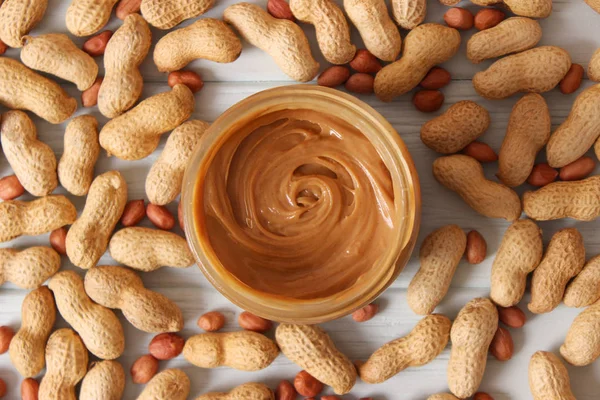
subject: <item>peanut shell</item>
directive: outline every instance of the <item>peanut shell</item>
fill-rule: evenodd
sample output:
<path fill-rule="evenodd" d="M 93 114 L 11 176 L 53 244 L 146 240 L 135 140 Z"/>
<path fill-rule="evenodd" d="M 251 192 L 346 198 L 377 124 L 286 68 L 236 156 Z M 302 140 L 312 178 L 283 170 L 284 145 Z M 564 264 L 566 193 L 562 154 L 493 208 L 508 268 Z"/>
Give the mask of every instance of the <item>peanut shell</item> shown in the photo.
<path fill-rule="evenodd" d="M 196 398 L 196 400 L 275 400 L 273 392 L 266 385 L 259 383 L 247 383 L 239 386 L 226 393 L 220 392 L 213 392 L 202 395 Z"/>
<path fill-rule="evenodd" d="M 61 263 L 60 255 L 56 251 L 49 247 L 36 246 L 22 250 L 18 250 L 10 248 L 4 248 L 0 249 L 0 285 L 6 282 L 10 282 L 19 287 L 25 289 L 34 289 L 42 285 L 45 281 L 51 277 L 59 270 Z"/>
<path fill-rule="evenodd" d="M 568 372 L 557 356 L 551 353 L 542 351 L 538 351 L 532 355 L 529 365 L 529 386 L 534 400 L 576 400 L 572 392 Z"/>
<path fill-rule="evenodd" d="M 89 36 L 94 34 L 101 30 L 106 25 L 110 18 L 114 5 L 120 0 L 73 0 L 68 8 L 66 12 L 66 25 L 68 30 L 75 36 Z"/>
<path fill-rule="evenodd" d="M 187 375 L 182 371 L 178 369 L 168 369 L 161 372 L 152 378 L 138 397 L 137 400 L 186 400 L 190 390 L 191 383 Z"/>
<path fill-rule="evenodd" d="M 565 292 L 564 301 L 565 305 L 572 307 L 585 307 L 591 305 L 600 299 L 600 256 L 596 256 L 591 259 L 585 264 L 583 269 L 569 284 Z"/>
<path fill-rule="evenodd" d="M 79 400 L 121 400 L 125 387 L 125 373 L 120 363 L 116 361 L 102 361 L 93 363 L 82 382 L 79 396 Z"/>
<path fill-rule="evenodd" d="M 5 0 L 0 7 L 0 40 L 12 48 L 20 48 L 23 46 L 24 38 L 42 19 L 45 13 L 48 4 L 48 0 Z"/>
<path fill-rule="evenodd" d="M 170 29 L 174 27 L 185 20 L 197 17 L 203 14 L 211 8 L 214 4 L 214 0 L 142 0 L 140 9 L 143 16 L 151 25 L 163 30 Z"/>
<path fill-rule="evenodd" d="M 564 359 L 569 363 L 576 366 L 585 366 L 590 364 L 600 357 L 600 302 L 590 306 L 580 313 L 574 320 L 567 333 L 564 344 L 560 348 L 560 352 Z"/>

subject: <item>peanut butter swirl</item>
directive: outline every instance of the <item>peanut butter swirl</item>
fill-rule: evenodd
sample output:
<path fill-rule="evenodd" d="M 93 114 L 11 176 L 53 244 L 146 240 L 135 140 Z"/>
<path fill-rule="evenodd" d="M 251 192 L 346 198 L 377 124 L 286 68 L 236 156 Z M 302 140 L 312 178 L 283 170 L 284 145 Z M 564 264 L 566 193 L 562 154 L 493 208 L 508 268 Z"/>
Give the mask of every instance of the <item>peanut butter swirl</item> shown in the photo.
<path fill-rule="evenodd" d="M 354 286 L 364 273 L 373 267 L 391 245 L 390 239 L 397 223 L 392 181 L 388 170 L 371 142 L 356 128 L 340 119 L 321 112 L 301 109 L 270 112 L 236 128 L 217 151 L 205 177 L 203 197 L 200 202 L 206 237 L 224 267 L 246 285 L 269 294 L 300 299 L 313 299 L 333 295 Z"/>

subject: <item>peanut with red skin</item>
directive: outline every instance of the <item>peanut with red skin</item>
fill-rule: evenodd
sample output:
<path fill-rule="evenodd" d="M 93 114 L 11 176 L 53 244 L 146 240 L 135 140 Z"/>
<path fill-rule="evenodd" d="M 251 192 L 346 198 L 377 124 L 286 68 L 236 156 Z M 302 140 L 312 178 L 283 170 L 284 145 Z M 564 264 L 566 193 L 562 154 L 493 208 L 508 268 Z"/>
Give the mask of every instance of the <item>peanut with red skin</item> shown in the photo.
<path fill-rule="evenodd" d="M 444 15 L 444 19 L 446 23 L 449 27 L 454 28 L 460 30 L 468 30 L 472 28 L 474 23 L 474 17 L 472 13 L 468 10 L 463 8 L 455 7 L 448 10 Z"/>
<path fill-rule="evenodd" d="M 353 320 L 357 322 L 365 322 L 373 318 L 377 314 L 379 307 L 377 304 L 373 303 L 353 312 L 352 315 Z"/>
<path fill-rule="evenodd" d="M 66 255 L 66 240 L 67 230 L 64 226 L 60 228 L 55 230 L 50 233 L 49 240 L 52 247 L 55 251 L 62 255 Z"/>
<path fill-rule="evenodd" d="M 343 84 L 349 79 L 350 75 L 350 71 L 347 67 L 343 66 L 336 65 L 328 68 L 323 71 L 319 76 L 317 80 L 317 83 L 322 86 L 331 87 L 335 87 L 339 86 Z"/>
<path fill-rule="evenodd" d="M 381 62 L 370 52 L 366 49 L 358 49 L 352 61 L 350 61 L 349 66 L 353 69 L 358 72 L 365 73 L 376 73 L 382 69 Z"/>
<path fill-rule="evenodd" d="M 527 180 L 527 183 L 534 186 L 541 187 L 546 185 L 555 181 L 559 174 L 559 172 L 555 169 L 551 167 L 546 163 L 535 164 Z"/>
<path fill-rule="evenodd" d="M 114 32 L 107 30 L 98 34 L 87 40 L 83 43 L 82 50 L 88 54 L 93 57 L 98 57 L 104 54 L 107 44 Z"/>
<path fill-rule="evenodd" d="M 436 90 L 441 88 L 447 85 L 451 81 L 451 77 L 450 73 L 446 70 L 442 68 L 438 67 L 433 67 L 427 74 L 419 84 L 422 88 L 430 90 Z"/>
<path fill-rule="evenodd" d="M 282 380 L 279 384 L 275 392 L 275 400 L 296 400 L 297 393 L 294 387 L 290 382 L 286 380 Z"/>
<path fill-rule="evenodd" d="M 200 75 L 193 71 L 176 71 L 169 73 L 168 78 L 168 85 L 172 88 L 178 84 L 183 84 L 187 86 L 194 94 L 198 92 L 204 87 L 204 83 Z"/>
<path fill-rule="evenodd" d="M 292 12 L 288 3 L 284 0 L 269 0 L 267 4 L 267 10 L 272 17 L 279 19 L 286 19 L 295 22 L 295 18 Z"/>
<path fill-rule="evenodd" d="M 21 396 L 22 400 L 38 400 L 39 384 L 35 379 L 31 378 L 26 378 L 28 379 L 23 380 L 21 384 Z"/>
<path fill-rule="evenodd" d="M 137 384 L 145 384 L 149 382 L 156 374 L 158 370 L 158 360 L 150 354 L 139 357 L 132 366 L 130 371 L 133 382 Z"/>
<path fill-rule="evenodd" d="M 474 158 L 478 161 L 482 163 L 494 162 L 498 160 L 498 156 L 492 148 L 487 144 L 482 142 L 474 141 L 467 145 L 463 150 L 463 154 L 467 155 Z"/>
<path fill-rule="evenodd" d="M 160 360 L 168 360 L 177 357 L 183 350 L 186 341 L 180 336 L 174 333 L 162 333 L 153 338 L 149 345 L 149 353 L 157 359 Z"/>
<path fill-rule="evenodd" d="M 443 93 L 437 90 L 422 90 L 415 93 L 412 100 L 414 105 L 419 111 L 427 113 L 436 111 L 440 109 L 444 102 L 444 97 Z"/>
<path fill-rule="evenodd" d="M 495 358 L 500 361 L 507 361 L 512 358 L 514 347 L 512 337 L 509 331 L 502 327 L 498 327 L 498 328 L 490 345 L 490 351 Z"/>
<path fill-rule="evenodd" d="M 373 93 L 374 81 L 374 76 L 364 73 L 355 73 L 349 77 L 345 84 L 345 87 L 348 91 L 361 94 L 368 94 Z"/>
<path fill-rule="evenodd" d="M 0 354 L 3 354 L 7 352 L 11 341 L 15 334 L 14 330 L 11 328 L 7 326 L 0 326 Z"/>
<path fill-rule="evenodd" d="M 0 199 L 5 201 L 14 199 L 21 196 L 25 191 L 24 187 L 22 185 L 16 175 L 9 175 L 11 176 L 6 176 L 0 179 Z"/>
<path fill-rule="evenodd" d="M 141 4 L 142 0 L 121 0 L 117 6 L 115 13 L 118 19 L 123 20 L 129 15 L 135 13 L 140 13 Z"/>
<path fill-rule="evenodd" d="M 484 30 L 489 29 L 497 25 L 505 19 L 505 13 L 501 10 L 490 8 L 486 8 L 478 11 L 474 18 L 474 24 L 477 30 Z"/>
<path fill-rule="evenodd" d="M 213 332 L 222 329 L 225 323 L 225 316 L 221 313 L 216 311 L 212 311 L 204 314 L 198 319 L 197 324 L 200 328 L 208 332 Z"/>
<path fill-rule="evenodd" d="M 467 235 L 467 241 L 465 253 L 467 261 L 471 264 L 478 264 L 484 261 L 487 253 L 487 245 L 485 240 L 479 232 L 472 230 Z"/>
<path fill-rule="evenodd" d="M 148 217 L 153 224 L 160 229 L 165 230 L 171 230 L 175 225 L 175 218 L 166 207 L 153 204 L 149 203 L 146 209 L 146 213 Z"/>
<path fill-rule="evenodd" d="M 592 173 L 595 168 L 596 164 L 595 160 L 588 156 L 584 156 L 560 168 L 559 175 L 560 179 L 564 181 L 573 181 L 580 180 L 585 178 Z"/>
<path fill-rule="evenodd" d="M 573 63 L 569 70 L 562 80 L 560 81 L 559 86 L 561 93 L 566 94 L 570 94 L 575 92 L 580 87 L 584 74 L 584 68 L 579 64 Z"/>
<path fill-rule="evenodd" d="M 124 209 L 121 219 L 121 224 L 126 227 L 134 226 L 141 222 L 146 215 L 146 208 L 145 203 L 143 199 L 137 200 L 132 200 L 127 203 Z"/>
<path fill-rule="evenodd" d="M 246 311 L 243 311 L 238 318 L 238 323 L 242 329 L 258 332 L 266 332 L 272 328 L 272 322 Z"/>
<path fill-rule="evenodd" d="M 519 308 L 517 306 L 505 307 L 498 306 L 499 321 L 512 328 L 519 328 L 523 327 L 526 321 L 526 317 L 523 311 Z"/>
<path fill-rule="evenodd" d="M 323 384 L 307 372 L 303 370 L 296 375 L 294 379 L 294 387 L 299 394 L 303 396 L 315 396 L 319 394 L 323 389 Z"/>
<path fill-rule="evenodd" d="M 92 107 L 98 104 L 98 94 L 103 81 L 103 77 L 98 77 L 92 86 L 86 90 L 82 92 L 81 99 L 83 107 Z"/>

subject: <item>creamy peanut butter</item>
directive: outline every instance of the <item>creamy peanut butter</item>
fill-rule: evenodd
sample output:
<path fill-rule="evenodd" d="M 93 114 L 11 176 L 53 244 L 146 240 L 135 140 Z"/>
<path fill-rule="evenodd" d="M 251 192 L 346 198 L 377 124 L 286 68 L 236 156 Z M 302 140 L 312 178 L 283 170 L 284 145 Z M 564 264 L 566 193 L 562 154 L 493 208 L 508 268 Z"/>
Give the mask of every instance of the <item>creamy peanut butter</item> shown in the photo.
<path fill-rule="evenodd" d="M 203 232 L 223 266 L 238 279 L 250 287 L 268 294 L 301 299 L 313 299 L 333 295 L 350 288 L 358 282 L 363 274 L 371 269 L 392 245 L 390 237 L 397 224 L 392 181 L 389 171 L 371 142 L 355 127 L 326 113 L 301 109 L 270 112 L 239 126 L 230 134 L 217 151 L 204 179 L 203 195 L 197 199 Z"/>

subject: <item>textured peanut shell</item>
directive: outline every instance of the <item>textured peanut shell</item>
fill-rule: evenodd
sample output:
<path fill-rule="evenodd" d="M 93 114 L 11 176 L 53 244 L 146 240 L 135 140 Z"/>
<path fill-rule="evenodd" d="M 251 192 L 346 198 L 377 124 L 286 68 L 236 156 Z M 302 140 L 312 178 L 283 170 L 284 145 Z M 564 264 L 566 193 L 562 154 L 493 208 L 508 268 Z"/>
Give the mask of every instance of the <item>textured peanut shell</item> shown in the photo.
<path fill-rule="evenodd" d="M 600 81 L 600 49 L 597 49 L 593 54 L 588 65 L 587 73 L 590 80 L 598 82 Z M 598 1 L 598 8 L 600 11 L 600 1 Z"/>
<path fill-rule="evenodd" d="M 427 364 L 437 357 L 444 349 L 449 341 L 452 322 L 447 317 L 437 314 L 427 316 L 420 320 L 410 333 L 406 336 L 389 342 L 374 352 L 365 363 L 358 365 L 358 374 L 364 382 L 372 384 L 384 382 L 408 367 L 418 367 Z"/>
<path fill-rule="evenodd" d="M 184 238 L 172 232 L 141 227 L 131 227 L 122 229 L 113 235 L 109 245 L 109 251 L 112 258 L 121 263 L 139 271 L 149 272 L 165 266 L 177 268 L 187 268 L 196 262 Z"/>
<path fill-rule="evenodd" d="M 577 275 L 583 268 L 585 261 L 585 249 L 582 236 L 575 228 L 565 228 L 554 234 L 549 244 L 545 254 L 541 262 L 534 272 L 531 282 L 531 300 L 527 307 L 531 312 L 537 314 L 550 312 L 560 304 L 569 280 Z"/>
<path fill-rule="evenodd" d="M 69 31 L 76 36 L 89 36 L 94 34 L 101 30 L 106 25 L 110 18 L 114 5 L 120 0 L 73 0 L 68 8 L 66 12 L 66 26 Z"/>
<path fill-rule="evenodd" d="M 63 122 L 73 114 L 78 106 L 76 100 L 68 95 L 58 84 L 42 76 L 15 60 L 0 56 L 0 103 L 12 109 L 28 110 L 51 123 L 55 124 Z"/>
<path fill-rule="evenodd" d="M 416 313 L 422 315 L 431 314 L 445 296 L 450 286 L 451 281 L 458 265 L 465 251 L 466 245 L 466 236 L 463 230 L 456 225 L 446 225 L 430 233 L 423 242 L 420 249 L 420 267 L 408 286 L 407 297 L 408 306 Z"/>
<path fill-rule="evenodd" d="M 468 205 L 480 214 L 492 218 L 503 218 L 509 221 L 517 220 L 521 214 L 521 202 L 519 196 L 511 189 L 503 185 L 485 178 L 481 164 L 471 157 L 463 155 L 451 155 L 436 159 L 433 164 L 433 174 L 436 180 L 447 188 L 459 194 Z"/>
<path fill-rule="evenodd" d="M 187 86 L 178 83 L 171 91 L 158 94 L 143 101 L 131 110 L 107 123 L 100 132 L 99 137 L 100 144 L 109 154 L 125 160 L 137 160 L 147 157 L 158 147 L 161 135 L 179 126 L 190 117 L 194 109 L 195 103 L 193 94 Z"/>
<path fill-rule="evenodd" d="M 572 392 L 568 372 L 566 368 L 557 356 L 551 353 L 542 351 L 538 351 L 532 355 L 529 365 L 529 386 L 534 400 L 576 400 Z"/>
<path fill-rule="evenodd" d="M 191 62 L 197 59 L 205 59 L 220 63 L 230 63 L 236 60 L 242 52 L 242 45 L 240 40 L 228 25 L 222 21 L 210 18 L 206 18 L 197 21 L 186 27 L 171 32 L 162 37 L 155 46 L 153 57 L 158 70 L 162 72 L 168 72 L 180 70 Z"/>
<path fill-rule="evenodd" d="M 73 224 L 66 235 L 66 251 L 70 261 L 75 265 L 85 270 L 95 266 L 106 250 L 111 235 L 122 214 L 127 201 L 127 185 L 121 174 L 117 171 L 109 171 L 95 178 L 90 188 L 83 211 L 77 220 Z"/>
<path fill-rule="evenodd" d="M 517 0 L 494 0 L 471 0 L 472 3 L 482 6 L 490 6 L 496 4 L 502 3 L 513 13 L 519 16 L 534 18 L 546 18 L 552 13 L 552 0 L 533 0 L 529 1 Z"/>
<path fill-rule="evenodd" d="M 193 365 L 203 368 L 215 368 L 223 366 L 244 371 L 258 371 L 269 366 L 279 354 L 279 350 L 275 342 L 263 335 L 252 331 L 244 331 L 221 333 L 205 333 L 192 336 L 187 340 L 183 350 L 183 357 Z"/>
<path fill-rule="evenodd" d="M 174 27 L 183 21 L 188 19 L 197 17 L 203 14 L 211 8 L 214 4 L 214 0 L 143 0 L 141 3 L 141 12 L 144 18 L 153 26 L 163 30 L 170 29 Z"/>
<path fill-rule="evenodd" d="M 27 191 L 35 196 L 44 196 L 50 194 L 59 185 L 56 171 L 57 165 L 56 157 L 52 149 L 37 138 L 37 130 L 32 120 L 23 111 L 9 111 L 2 115 L 0 126 L 0 136 L 3 151 L 7 159 L 19 181 Z"/>
<path fill-rule="evenodd" d="M 261 383 L 247 383 L 239 386 L 226 393 L 222 392 L 213 392 L 202 395 L 196 398 L 196 400 L 274 400 L 275 398 L 273 392 L 265 385 Z"/>
<path fill-rule="evenodd" d="M 398 29 L 390 17 L 388 9 L 384 0 L 344 0 L 343 5 L 348 16 L 359 32 L 367 49 L 378 58 L 384 61 L 393 61 L 397 58 L 402 46 L 402 40 Z"/>
<path fill-rule="evenodd" d="M 542 258 L 543 252 L 542 231 L 533 221 L 526 219 L 516 221 L 508 227 L 503 237 L 492 266 L 490 297 L 497 304 L 503 307 L 510 307 L 518 304 L 524 295 L 528 274 L 538 266 Z"/>
<path fill-rule="evenodd" d="M 545 100 L 541 95 L 533 93 L 524 95 L 514 106 L 511 112 L 507 129 L 499 154 L 499 168 L 498 177 L 506 186 L 515 187 L 524 183 L 532 171 L 537 154 L 546 144 L 550 138 L 551 126 L 551 119 L 548 107 Z"/>
<path fill-rule="evenodd" d="M 148 383 L 142 392 L 137 398 L 137 400 L 186 400 L 190 390 L 191 383 L 187 375 L 179 369 L 167 369 L 154 376 Z"/>
<path fill-rule="evenodd" d="M 571 281 L 567 287 L 563 301 L 568 307 L 585 307 L 591 305 L 600 299 L 600 256 L 596 256 L 589 260 L 585 265 L 582 271 Z"/>
<path fill-rule="evenodd" d="M 117 358 L 123 353 L 125 342 L 123 329 L 119 320 L 112 311 L 93 302 L 85 292 L 83 281 L 78 274 L 73 271 L 61 271 L 54 276 L 48 285 L 54 294 L 57 307 L 61 315 L 70 326 L 78 332 L 89 351 L 99 358 L 108 360 Z"/>
<path fill-rule="evenodd" d="M 552 220 L 566 218 L 571 218 L 582 221 L 591 221 L 596 219 L 600 214 L 600 176 L 593 176 L 580 181 L 554 182 L 538 190 L 525 192 L 523 199 L 523 208 L 528 217 L 540 221 Z"/>
<path fill-rule="evenodd" d="M 86 274 L 84 283 L 86 292 L 91 299 L 102 306 L 113 309 L 120 309 L 127 320 L 138 329 L 149 333 L 176 332 L 182 330 L 184 321 L 181 310 L 177 305 L 162 294 L 146 289 L 140 277 L 132 270 L 117 266 L 100 266 L 90 269 Z"/>
<path fill-rule="evenodd" d="M 36 376 L 45 366 L 45 349 L 47 340 L 52 330 L 56 317 L 56 309 L 53 296 L 49 289 L 45 285 L 28 293 L 23 301 L 21 309 L 21 327 L 12 339 L 10 343 L 9 350 L 10 359 L 12 364 L 22 377 L 26 378 Z"/>
<path fill-rule="evenodd" d="M 596 84 L 582 91 L 577 97 L 566 120 L 557 128 L 550 138 L 547 145 L 546 151 L 548 163 L 555 168 L 560 168 L 578 159 L 586 153 L 594 144 L 600 136 L 600 90 L 600 84 Z"/>
<path fill-rule="evenodd" d="M 192 153 L 196 146 L 200 141 L 209 124 L 205 122 L 197 120 L 192 120 L 182 124 L 174 130 L 170 135 L 161 154 L 152 166 L 146 178 L 145 188 L 149 201 L 154 204 L 165 205 L 173 201 L 181 192 L 184 172 Z"/>
<path fill-rule="evenodd" d="M 319 73 L 319 63 L 313 58 L 308 40 L 301 28 L 293 22 L 285 19 L 277 19 L 273 17 L 260 7 L 254 4 L 246 3 L 238 3 L 226 8 L 223 15 L 225 22 L 231 24 L 246 41 L 269 54 L 282 71 L 295 80 L 302 82 L 307 82 L 311 80 Z"/>
<path fill-rule="evenodd" d="M 60 255 L 50 247 L 35 246 L 22 250 L 18 250 L 10 248 L 4 248 L 0 249 L 0 286 L 7 281 L 23 289 L 33 289 L 40 286 L 57 272 L 60 267 L 61 263 Z"/>
<path fill-rule="evenodd" d="M 600 13 L 600 1 L 598 0 L 585 0 L 585 1 L 592 9 L 598 13 Z"/>
<path fill-rule="evenodd" d="M 143 78 L 139 70 L 140 65 L 148 54 L 151 44 L 151 31 L 146 21 L 138 14 L 130 14 L 125 19 L 122 26 L 112 36 L 107 44 L 104 55 L 105 75 L 98 94 L 98 107 L 101 113 L 108 118 L 113 118 L 132 108 L 141 95 L 143 87 Z"/>
<path fill-rule="evenodd" d="M 72 329 L 59 329 L 52 334 L 48 340 L 46 348 L 46 358 L 47 370 L 39 386 L 39 398 L 43 400 L 76 400 L 75 387 L 80 380 L 84 377 L 87 371 L 88 359 L 88 352 L 81 339 Z"/>
<path fill-rule="evenodd" d="M 424 21 L 427 11 L 427 0 L 392 0 L 391 3 L 393 16 L 396 22 L 401 28 L 410 30 L 413 29 Z"/>
<path fill-rule="evenodd" d="M 519 92 L 540 93 L 553 89 L 563 78 L 571 67 L 571 57 L 566 51 L 559 47 L 553 46 L 538 47 L 516 54 L 505 57 L 495 62 L 488 68 L 475 74 L 473 78 L 473 85 L 478 94 L 487 99 L 503 99 Z"/>
<path fill-rule="evenodd" d="M 62 156 L 58 164 L 58 177 L 61 185 L 70 193 L 77 196 L 83 196 L 87 194 L 94 177 L 94 168 L 100 152 L 100 148 L 98 140 L 98 121 L 92 115 L 83 115 L 75 118 L 68 123 L 64 136 L 64 148 Z"/>
<path fill-rule="evenodd" d="M 477 298 L 467 303 L 460 311 L 452 326 L 450 335 L 452 344 L 448 368 L 448 385 L 451 392 L 460 399 L 472 396 L 478 389 L 484 375 L 487 359 L 488 349 L 497 329 L 498 321 L 498 314 L 496 306 L 487 298 Z"/>
<path fill-rule="evenodd" d="M 351 41 L 350 28 L 342 10 L 333 0 L 290 0 L 289 5 L 294 16 L 299 20 L 314 25 L 319 46 L 323 55 L 327 61 L 333 64 L 344 64 L 348 63 L 353 59 L 356 52 L 356 48 Z"/>
<path fill-rule="evenodd" d="M 564 359 L 569 363 L 576 366 L 585 366 L 590 364 L 600 357 L 600 302 L 590 306 L 580 313 L 574 320 L 567 333 L 564 344 L 560 348 L 560 352 Z"/>
<path fill-rule="evenodd" d="M 493 27 L 476 33 L 467 41 L 467 58 L 473 63 L 479 63 L 487 59 L 499 57 L 509 54 L 516 53 L 533 48 L 541 39 L 542 35 L 542 31 L 539 23 L 535 20 L 524 17 L 513 17 L 505 20 Z"/>
<path fill-rule="evenodd" d="M 48 4 L 48 0 L 5 0 L 0 7 L 0 40 L 12 48 L 21 48 L 23 45 L 23 39 L 42 19 L 45 13 Z"/>
<path fill-rule="evenodd" d="M 100 361 L 93 364 L 83 379 L 79 396 L 79 400 L 121 400 L 125 387 L 125 373 L 120 363 L 116 361 Z"/>
<path fill-rule="evenodd" d="M 432 67 L 447 61 L 453 57 L 459 49 L 461 40 L 460 33 L 455 29 L 435 23 L 428 23 L 418 26 L 409 32 L 405 39 L 402 57 L 398 60 L 386 66 L 378 72 L 375 79 L 374 90 L 378 98 L 383 101 L 391 101 L 396 97 L 408 92 L 419 84 Z"/>
<path fill-rule="evenodd" d="M 427 400 L 459 400 L 457 397 L 451 394 L 443 393 L 439 393 L 441 394 L 435 394 L 428 397 Z"/>
<path fill-rule="evenodd" d="M 73 223 L 77 216 L 77 211 L 74 205 L 65 197 L 61 195 L 56 195 L 52 196 L 47 196 L 28 202 L 16 200 L 6 201 L 0 203 L 0 242 L 5 242 L 16 238 L 23 235 L 34 236 L 43 234 Z"/>
<path fill-rule="evenodd" d="M 348 393 L 355 386 L 357 372 L 351 361 L 337 349 L 329 336 L 324 330 L 317 326 L 310 325 L 280 324 L 276 331 L 276 340 L 283 354 L 291 361 L 298 365 L 322 383 L 333 388 L 334 392 L 339 395 Z"/>
<path fill-rule="evenodd" d="M 488 129 L 491 120 L 488 111 L 483 107 L 472 101 L 465 100 L 454 104 L 447 109 L 443 114 L 430 120 L 422 126 L 420 136 L 423 143 L 431 149 L 439 153 L 446 154 L 450 154 L 455 153 L 461 150 L 480 136 Z"/>
<path fill-rule="evenodd" d="M 98 66 L 92 57 L 83 51 L 65 34 L 51 33 L 38 36 L 25 36 L 25 44 L 21 52 L 21 60 L 27 67 L 53 75 L 70 82 L 74 83 L 80 91 L 84 91 L 92 86 L 96 79 L 98 74 Z"/>

